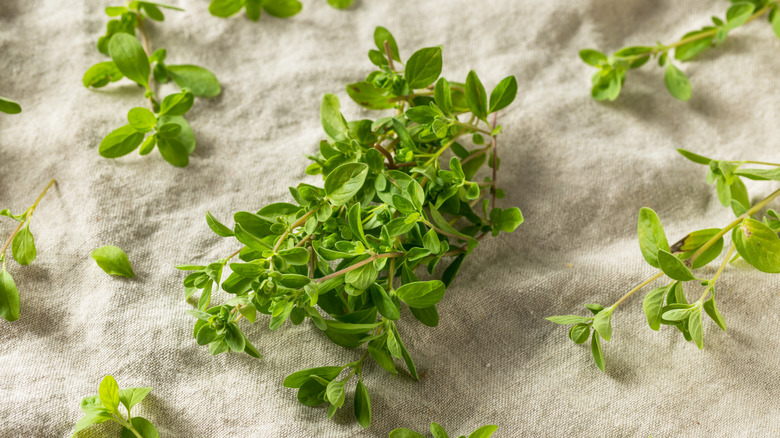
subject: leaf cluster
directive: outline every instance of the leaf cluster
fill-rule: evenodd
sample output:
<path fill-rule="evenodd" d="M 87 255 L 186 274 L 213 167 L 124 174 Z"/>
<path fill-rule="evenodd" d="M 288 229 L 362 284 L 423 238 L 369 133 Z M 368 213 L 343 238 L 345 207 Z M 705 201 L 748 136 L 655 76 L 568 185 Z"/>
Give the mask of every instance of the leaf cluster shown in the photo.
<path fill-rule="evenodd" d="M 462 434 L 457 438 L 490 438 L 497 429 L 498 427 L 494 425 L 487 425 L 481 427 L 467 436 Z M 407 428 L 400 428 L 390 431 L 389 438 L 425 438 L 425 435 L 419 433 Z M 430 431 L 433 438 L 449 438 L 449 436 L 443 427 L 437 423 L 431 423 Z"/>
<path fill-rule="evenodd" d="M 700 53 L 723 42 L 731 31 L 761 16 L 766 14 L 776 35 L 780 38 L 780 17 L 777 0 L 731 0 L 732 4 L 727 11 L 725 18 L 712 17 L 712 24 L 695 31 L 686 33 L 679 41 L 666 45 L 659 43 L 654 46 L 632 46 L 621 49 L 609 56 L 595 49 L 583 49 L 579 54 L 584 62 L 599 69 L 592 77 L 592 87 L 591 94 L 594 99 L 614 101 L 620 94 L 628 71 L 642 67 L 652 58 L 657 60 L 658 65 L 664 69 L 664 82 L 671 95 L 682 101 L 688 101 L 692 94 L 690 82 L 684 72 L 675 65 L 673 61 L 682 62 L 692 60 Z"/>
<path fill-rule="evenodd" d="M 131 409 L 145 398 L 153 388 L 149 387 L 142 387 L 119 389 L 117 382 L 113 376 L 107 375 L 100 383 L 98 395 L 86 397 L 81 401 L 81 408 L 85 415 L 75 424 L 73 437 L 81 431 L 93 425 L 113 421 L 122 426 L 121 438 L 159 438 L 159 434 L 155 426 L 145 418 L 131 415 Z M 119 409 L 120 405 L 125 407 L 127 415 L 123 415 Z"/>
<path fill-rule="evenodd" d="M 195 149 L 195 138 L 191 128 L 184 116 L 192 107 L 195 97 L 215 97 L 221 92 L 221 87 L 215 75 L 205 68 L 188 64 L 166 64 L 167 52 L 163 47 L 151 53 L 143 24 L 148 20 L 163 21 L 164 15 L 161 9 L 183 10 L 177 7 L 145 1 L 132 1 L 126 6 L 105 8 L 108 17 L 115 17 L 108 22 L 105 35 L 99 38 L 97 47 L 100 52 L 111 57 L 111 61 L 99 62 L 86 71 L 82 81 L 85 87 L 100 88 L 126 77 L 145 90 L 145 96 L 149 102 L 149 108 L 137 107 L 130 110 L 127 115 L 127 124 L 109 133 L 100 143 L 99 150 L 102 157 L 117 158 L 128 154 L 139 148 L 140 155 L 146 155 L 152 152 L 156 146 L 163 158 L 176 167 L 186 167 L 189 162 L 189 156 Z M 182 91 L 165 96 L 161 101 L 154 90 L 156 84 L 165 84 L 172 81 L 180 87 Z M 141 34 L 142 43 L 137 37 L 137 33 Z"/>
<path fill-rule="evenodd" d="M 209 6 L 209 12 L 214 16 L 224 18 L 232 16 L 244 9 L 247 17 L 254 21 L 258 21 L 263 12 L 271 16 L 279 18 L 287 18 L 296 15 L 302 10 L 303 6 L 301 2 L 297 0 L 212 0 Z M 345 9 L 352 5 L 355 0 L 328 0 L 329 5 L 337 9 Z"/>
<path fill-rule="evenodd" d="M 635 288 L 607 309 L 598 304 L 585 305 L 594 316 L 565 315 L 546 318 L 555 324 L 570 325 L 569 336 L 574 343 L 581 344 L 591 338 L 591 352 L 598 367 L 604 372 L 605 366 L 601 340 L 609 341 L 612 336 L 611 316 L 614 310 L 628 297 L 664 275 L 669 282 L 646 293 L 642 305 L 649 327 L 657 332 L 661 325 L 675 326 L 687 341 L 693 341 L 699 349 L 703 349 L 703 313 L 707 314 L 719 328 L 726 331 L 726 323 L 717 306 L 715 287 L 728 262 L 741 258 L 750 265 L 764 273 L 780 273 L 780 215 L 770 208 L 761 219 L 756 216 L 770 202 L 780 195 L 779 189 L 751 207 L 744 179 L 760 181 L 780 181 L 780 165 L 767 162 L 715 160 L 681 149 L 681 155 L 696 163 L 707 166 L 707 183 L 716 184 L 719 202 L 731 208 L 737 218 L 725 227 L 695 230 L 670 246 L 658 215 L 652 209 L 645 207 L 640 210 L 638 220 L 638 241 L 643 258 L 652 267 L 661 271 Z M 712 278 L 698 278 L 694 271 L 707 265 L 723 254 L 725 246 L 724 239 L 730 232 L 731 240 L 721 265 Z M 685 289 L 686 285 L 690 288 L 698 285 L 704 290 L 697 301 L 689 302 Z M 745 164 L 757 164 L 770 167 L 752 168 Z"/>
<path fill-rule="evenodd" d="M 328 417 L 345 404 L 348 381 L 356 377 L 354 408 L 359 425 L 369 427 L 371 420 L 370 398 L 363 377 L 363 364 L 369 358 L 394 375 L 398 372 L 397 361 L 403 362 L 412 378 L 419 379 L 414 361 L 398 329 L 404 307 L 425 326 L 436 327 L 439 321 L 438 304 L 466 258 L 485 236 L 514 231 L 524 221 L 519 209 L 490 206 L 504 195 L 494 184 L 498 165 L 496 138 L 502 128 L 487 122 L 488 115 L 506 107 L 516 95 L 515 78 L 504 79 L 491 94 L 490 102 L 476 73 L 470 72 L 465 83 L 451 83 L 440 76 L 442 65 L 441 48 L 424 48 L 412 54 L 402 71 L 394 69 L 400 58 L 394 37 L 381 26 L 375 33 L 377 49 L 386 48 L 387 59 L 379 60 L 372 49 L 369 57 L 379 69 L 369 74 L 366 81 L 348 85 L 346 90 L 357 103 L 370 109 L 392 109 L 396 114 L 372 120 L 346 120 L 335 95 L 324 95 L 321 106 L 321 123 L 328 138 L 320 143 L 319 153 L 311 155 L 307 173 L 322 176 L 324 183 L 321 187 L 305 183 L 289 188 L 293 201 L 270 204 L 254 212 L 242 211 L 233 214 L 233 227 L 228 227 L 207 212 L 206 222 L 217 235 L 238 241 L 242 246 L 235 254 L 206 265 L 184 265 L 177 268 L 191 272 L 184 280 L 187 299 L 197 297 L 197 310 L 189 311 L 197 320 L 192 333 L 199 345 L 208 345 L 211 353 L 244 352 L 259 359 L 260 354 L 243 333 L 239 320 L 255 323 L 267 314 L 269 329 L 277 330 L 288 320 L 296 326 L 308 319 L 330 342 L 348 349 L 365 348 L 359 360 L 340 366 L 318 366 L 293 373 L 283 382 L 286 387 L 297 389 L 299 402 L 307 406 L 329 405 Z M 231 299 L 213 306 L 212 297 L 219 285 Z M 475 176 L 487 161 L 494 172 L 480 182 Z M 474 145 L 471 150 L 459 142 L 468 137 Z M 442 156 L 450 150 L 453 156 L 446 162 Z M 225 267 L 232 271 L 223 281 Z M 447 267 L 436 269 L 444 259 Z"/>

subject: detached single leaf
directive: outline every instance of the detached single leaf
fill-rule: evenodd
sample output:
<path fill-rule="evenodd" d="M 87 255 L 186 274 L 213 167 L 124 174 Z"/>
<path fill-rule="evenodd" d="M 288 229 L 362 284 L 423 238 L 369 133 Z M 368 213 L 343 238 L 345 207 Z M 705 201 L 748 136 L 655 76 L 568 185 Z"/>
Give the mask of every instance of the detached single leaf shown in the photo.
<path fill-rule="evenodd" d="M 92 257 L 97 263 L 100 268 L 110 275 L 127 277 L 128 278 L 133 278 L 134 274 L 128 258 L 125 252 L 121 249 L 115 246 L 108 245 L 95 250 L 92 253 Z"/>

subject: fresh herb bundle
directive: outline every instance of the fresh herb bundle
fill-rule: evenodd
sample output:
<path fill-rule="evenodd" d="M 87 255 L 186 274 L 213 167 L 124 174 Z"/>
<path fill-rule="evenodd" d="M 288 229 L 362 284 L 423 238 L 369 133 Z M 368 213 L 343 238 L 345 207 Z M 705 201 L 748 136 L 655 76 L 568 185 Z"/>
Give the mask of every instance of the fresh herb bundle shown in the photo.
<path fill-rule="evenodd" d="M 9 114 L 17 114 L 22 111 L 21 106 L 16 102 L 10 99 L 0 96 L 0 111 Z"/>
<path fill-rule="evenodd" d="M 184 167 L 188 165 L 190 154 L 195 150 L 195 138 L 191 128 L 184 116 L 193 105 L 194 97 L 215 97 L 222 91 L 215 74 L 204 68 L 193 65 L 165 65 L 167 50 L 160 47 L 152 53 L 144 25 L 147 19 L 163 22 L 164 16 L 160 8 L 184 11 L 178 7 L 143 1 L 130 1 L 127 6 L 107 7 L 106 14 L 110 17 L 118 17 L 108 22 L 106 34 L 98 40 L 97 47 L 100 52 L 111 57 L 112 61 L 101 62 L 91 67 L 83 77 L 83 86 L 99 88 L 126 77 L 145 89 L 145 96 L 149 102 L 149 108 L 137 107 L 130 110 L 127 115 L 128 124 L 113 131 L 104 138 L 99 147 L 100 154 L 107 158 L 116 158 L 129 154 L 140 147 L 140 155 L 149 154 L 156 146 L 164 159 L 175 166 Z M 182 88 L 181 92 L 168 95 L 160 102 L 155 91 L 155 83 L 164 84 L 172 81 Z M 135 35 L 140 33 L 141 41 Z"/>
<path fill-rule="evenodd" d="M 467 436 L 465 435 L 458 436 L 460 438 L 490 438 L 497 429 L 497 426 L 493 425 L 487 425 L 481 427 Z M 425 438 L 425 435 L 423 435 L 410 429 L 404 428 L 394 429 L 389 435 L 389 438 Z M 436 423 L 431 423 L 430 430 L 433 438 L 449 438 L 449 436 L 443 427 Z"/>
<path fill-rule="evenodd" d="M 6 251 L 10 245 L 14 260 L 21 265 L 28 265 L 33 262 L 37 255 L 33 234 L 30 230 L 30 224 L 34 211 L 49 189 L 56 182 L 52 179 L 44 190 L 30 207 L 21 214 L 14 215 L 7 209 L 0 210 L 0 216 L 5 216 L 11 218 L 19 223 L 5 243 L 0 251 L 0 262 L 2 266 L 0 273 L 0 316 L 9 321 L 19 320 L 20 315 L 20 298 L 18 290 L 13 279 L 6 269 Z"/>
<path fill-rule="evenodd" d="M 588 49 L 580 51 L 580 56 L 584 62 L 599 69 L 592 77 L 592 86 L 591 95 L 596 100 L 615 100 L 619 95 L 626 77 L 626 71 L 641 67 L 652 58 L 658 58 L 658 65 L 665 68 L 664 81 L 669 92 L 676 98 L 683 101 L 690 99 L 692 93 L 690 83 L 686 75 L 673 63 L 672 59 L 681 62 L 691 60 L 704 50 L 721 44 L 726 38 L 729 32 L 766 14 L 775 33 L 780 38 L 780 17 L 778 0 L 730 0 L 732 4 L 728 10 L 725 19 L 712 17 L 713 24 L 685 34 L 679 41 L 666 45 L 659 43 L 655 46 L 634 46 L 624 48 L 609 56 L 596 50 Z M 673 56 L 669 53 L 673 50 Z"/>
<path fill-rule="evenodd" d="M 604 372 L 605 364 L 600 339 L 608 341 L 612 338 L 611 316 L 616 308 L 635 293 L 662 277 L 667 277 L 665 284 L 648 292 L 643 301 L 643 309 L 650 329 L 658 331 L 661 325 L 675 326 L 688 341 L 693 341 L 699 349 L 703 348 L 702 312 L 706 313 L 722 330 L 726 331 L 726 324 L 716 305 L 716 284 L 729 262 L 741 258 L 761 272 L 780 273 L 780 215 L 770 208 L 760 221 L 757 216 L 768 204 L 780 195 L 780 188 L 750 207 L 747 189 L 742 178 L 759 181 L 780 181 L 780 164 L 755 161 L 717 161 L 679 148 L 680 153 L 693 162 L 708 166 L 707 183 L 716 183 L 718 197 L 723 206 L 730 207 L 738 218 L 724 227 L 703 229 L 692 232 L 670 246 L 658 216 L 651 208 L 641 208 L 638 221 L 638 235 L 641 252 L 647 263 L 660 271 L 638 285 L 609 307 L 596 304 L 585 305 L 594 316 L 565 315 L 546 318 L 556 324 L 571 325 L 568 337 L 577 344 L 585 343 L 590 335 L 592 355 L 598 367 Z M 697 278 L 691 271 L 706 266 L 724 252 L 724 237 L 731 231 L 731 242 L 719 268 L 710 279 Z M 689 303 L 683 285 L 690 284 L 689 289 L 698 282 L 704 288 L 696 302 Z M 766 165 L 772 168 L 745 168 L 746 164 Z"/>
<path fill-rule="evenodd" d="M 209 12 L 214 16 L 224 18 L 229 17 L 245 9 L 247 16 L 254 21 L 258 21 L 263 12 L 278 18 L 287 18 L 298 14 L 302 9 L 303 5 L 297 0 L 212 0 L 209 6 Z M 352 5 L 355 0 L 327 0 L 332 7 L 339 9 L 345 9 Z"/>
<path fill-rule="evenodd" d="M 86 397 L 81 401 L 81 408 L 85 415 L 76 423 L 74 430 L 74 437 L 82 430 L 92 425 L 113 421 L 123 426 L 121 438 L 159 438 L 159 434 L 155 426 L 149 421 L 142 417 L 136 416 L 131 416 L 131 409 L 145 398 L 152 389 L 151 387 L 143 387 L 120 389 L 114 377 L 108 374 L 100 383 L 98 395 Z M 124 406 L 127 411 L 126 419 L 119 409 L 120 404 Z"/>
<path fill-rule="evenodd" d="M 402 304 L 408 306 L 413 316 L 427 326 L 436 326 L 440 318 L 436 307 L 466 258 L 485 236 L 514 231 L 524 220 L 519 209 L 494 206 L 505 193 L 495 185 L 498 167 L 497 138 L 502 128 L 496 124 L 496 113 L 512 103 L 518 87 L 514 76 L 502 80 L 488 97 L 475 71 L 469 73 L 465 83 L 451 83 L 440 76 L 442 65 L 441 47 L 424 48 L 414 53 L 401 70 L 398 47 L 390 32 L 379 26 L 374 35 L 377 48 L 368 55 L 377 68 L 364 81 L 347 85 L 347 93 L 365 108 L 394 110 L 396 114 L 373 120 L 345 121 L 337 96 L 326 94 L 321 105 L 321 121 L 327 136 L 306 173 L 323 175 L 324 188 L 302 183 L 290 190 L 295 203 L 274 203 L 255 212 L 235 212 L 233 230 L 207 213 L 206 222 L 218 236 L 237 239 L 245 247 L 207 266 L 185 265 L 177 268 L 193 272 L 184 279 L 187 300 L 200 290 L 197 309 L 189 312 L 197 319 L 193 334 L 199 345 L 208 345 L 212 354 L 234 351 L 260 358 L 258 350 L 247 340 L 238 323 L 242 318 L 255 324 L 259 313 L 270 315 L 269 327 L 275 331 L 288 319 L 297 325 L 309 318 L 334 344 L 353 349 L 369 344 L 356 361 L 337 366 L 324 366 L 301 370 L 283 380 L 286 387 L 298 389 L 298 400 L 307 407 L 329 403 L 328 417 L 344 405 L 347 381 L 356 377 L 355 414 L 361 426 L 368 427 L 371 421 L 370 401 L 363 377 L 364 363 L 370 357 L 390 373 L 397 374 L 395 359 L 403 360 L 414 380 L 419 377 L 398 325 Z M 222 284 L 222 289 L 234 297 L 219 305 L 211 306 L 213 286 L 220 284 L 224 267 L 237 255 L 241 262 L 228 265 L 232 272 Z M 452 258 L 438 279 L 420 280 L 416 269 L 427 268 L 427 276 L 437 275 L 440 260 Z M 493 171 L 479 182 L 474 177 L 486 162 Z M 455 154 L 444 169 L 440 160 L 448 150 Z M 469 150 L 458 141 L 470 137 L 476 148 Z"/>

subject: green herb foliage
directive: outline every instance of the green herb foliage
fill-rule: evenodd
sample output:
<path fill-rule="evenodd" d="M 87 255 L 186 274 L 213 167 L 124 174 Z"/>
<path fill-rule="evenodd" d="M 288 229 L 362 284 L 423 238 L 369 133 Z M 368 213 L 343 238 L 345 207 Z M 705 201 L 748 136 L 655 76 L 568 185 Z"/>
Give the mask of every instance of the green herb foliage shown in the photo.
<path fill-rule="evenodd" d="M 22 111 L 21 106 L 16 102 L 10 99 L 0 96 L 0 111 L 9 114 L 17 114 Z"/>
<path fill-rule="evenodd" d="M 209 6 L 210 13 L 214 16 L 223 18 L 232 16 L 244 9 L 248 18 L 254 21 L 258 21 L 263 12 L 271 16 L 279 18 L 287 18 L 297 14 L 302 10 L 303 4 L 297 0 L 212 0 Z M 328 0 L 328 4 L 337 9 L 345 9 L 352 5 L 355 0 Z"/>
<path fill-rule="evenodd" d="M 108 421 L 114 421 L 122 426 L 121 438 L 159 438 L 159 434 L 155 426 L 143 417 L 131 415 L 131 409 L 145 398 L 153 388 L 147 387 L 128 388 L 120 390 L 114 377 L 108 374 L 100 383 L 98 395 L 85 397 L 80 404 L 84 415 L 76 424 L 74 428 L 74 437 L 81 431 L 95 424 L 104 423 Z M 120 411 L 119 406 L 124 406 L 127 412 L 126 418 Z"/>
<path fill-rule="evenodd" d="M 665 282 L 645 294 L 642 305 L 649 327 L 657 332 L 662 325 L 670 325 L 679 330 L 687 341 L 693 341 L 699 349 L 703 348 L 703 312 L 722 330 L 726 331 L 726 323 L 716 304 L 716 284 L 729 262 L 741 258 L 760 271 L 768 273 L 780 273 L 780 216 L 772 209 L 767 210 L 763 218 L 756 217 L 768 204 L 780 195 L 780 188 L 751 206 L 743 179 L 759 181 L 780 181 L 780 164 L 757 161 L 740 161 L 714 160 L 679 148 L 680 153 L 693 162 L 707 166 L 707 182 L 716 186 L 719 201 L 734 212 L 736 219 L 724 227 L 693 231 L 670 246 L 658 215 L 650 208 L 642 208 L 639 213 L 638 234 L 640 250 L 648 264 L 659 271 L 628 292 L 611 306 L 606 308 L 598 304 L 586 304 L 593 316 L 566 315 L 546 318 L 555 324 L 570 325 L 569 338 L 577 344 L 585 343 L 591 336 L 591 351 L 597 366 L 604 372 L 605 366 L 601 340 L 610 341 L 612 334 L 612 314 L 617 307 L 631 296 L 661 278 L 666 277 Z M 719 267 L 711 278 L 698 278 L 694 272 L 718 258 L 725 250 L 724 240 L 730 234 L 731 241 Z M 698 284 L 703 290 L 697 300 L 690 303 L 685 288 L 693 289 Z M 746 165 L 762 165 L 759 169 Z"/>
<path fill-rule="evenodd" d="M 777 0 L 730 0 L 732 4 L 729 8 L 724 19 L 712 16 L 712 24 L 686 34 L 677 42 L 665 45 L 660 43 L 654 46 L 636 46 L 626 47 L 609 56 L 596 50 L 586 49 L 580 51 L 580 57 L 586 63 L 598 69 L 592 78 L 592 97 L 596 100 L 615 100 L 619 95 L 625 80 L 627 71 L 639 68 L 648 62 L 651 58 L 657 59 L 658 65 L 665 69 L 664 82 L 671 95 L 680 100 L 685 101 L 689 100 L 692 94 L 689 79 L 674 63 L 692 60 L 700 53 L 725 41 L 729 32 L 766 14 L 775 34 L 780 38 L 780 21 L 779 4 Z"/>
<path fill-rule="evenodd" d="M 369 357 L 393 375 L 398 372 L 396 360 L 404 362 L 412 378 L 418 379 L 415 363 L 401 336 L 400 320 L 401 308 L 407 305 L 416 319 L 428 326 L 436 326 L 440 318 L 436 307 L 466 258 L 485 236 L 514 231 L 524 221 L 519 209 L 494 207 L 504 193 L 495 186 L 498 160 L 496 113 L 511 103 L 518 89 L 513 76 L 501 81 L 488 98 L 475 72 L 470 73 L 466 83 L 451 83 L 440 76 L 442 63 L 440 47 L 423 49 L 413 54 L 402 68 L 394 37 L 381 26 L 375 33 L 376 48 L 368 56 L 378 68 L 363 81 L 347 85 L 347 92 L 357 103 L 369 109 L 391 109 L 394 113 L 374 120 L 345 120 L 337 96 L 326 94 L 321 103 L 321 121 L 327 137 L 305 172 L 324 177 L 324 188 L 304 183 L 290 189 L 294 203 L 280 202 L 263 207 L 257 212 L 235 212 L 232 230 L 207 212 L 207 224 L 219 237 L 234 238 L 244 246 L 233 254 L 210 264 L 178 266 L 181 270 L 194 271 L 185 278 L 186 299 L 198 295 L 193 336 L 213 354 L 234 351 L 260 358 L 260 353 L 246 338 L 239 325 L 241 319 L 256 323 L 259 314 L 269 315 L 270 330 L 278 330 L 287 319 L 297 325 L 308 318 L 333 344 L 352 349 L 365 348 L 357 361 L 338 366 L 320 366 L 295 372 L 284 380 L 284 386 L 298 390 L 298 401 L 307 406 L 329 404 L 328 417 L 345 404 L 346 385 L 353 377 L 358 381 L 353 403 L 357 420 L 365 428 L 371 423 L 370 399 L 363 377 L 364 363 Z M 232 298 L 220 305 L 212 305 L 212 294 L 219 283 Z M 474 178 L 485 163 L 492 169 L 481 182 Z M 470 149 L 459 142 L 469 138 L 475 146 Z M 227 265 L 232 272 L 223 282 L 223 270 Z M 441 156 L 452 151 L 448 164 Z M 435 278 L 421 281 L 418 275 Z M 237 255 L 240 261 L 228 263 Z M 435 269 L 443 261 L 444 269 Z"/>
<path fill-rule="evenodd" d="M 100 268 L 110 275 L 119 276 L 123 276 L 129 278 L 133 278 L 135 274 L 134 274 L 127 255 L 123 250 L 115 246 L 108 245 L 97 249 L 92 252 L 92 257 L 96 262 Z"/>
<path fill-rule="evenodd" d="M 497 426 L 493 425 L 487 425 L 481 427 L 467 436 L 462 434 L 457 438 L 490 438 L 497 429 Z M 410 429 L 404 428 L 399 428 L 390 432 L 389 438 L 426 438 L 426 435 L 421 434 Z M 430 431 L 433 438 L 449 438 L 449 436 L 443 427 L 436 423 L 431 423 Z"/>
<path fill-rule="evenodd" d="M 33 214 L 38 205 L 49 189 L 56 182 L 52 180 L 29 208 L 20 214 L 12 214 L 8 208 L 0 210 L 0 216 L 5 216 L 19 223 L 8 238 L 0 251 L 0 262 L 2 266 L 0 273 L 0 315 L 8 321 L 18 320 L 20 316 L 20 297 L 17 287 L 6 266 L 6 252 L 10 245 L 13 259 L 20 265 L 28 265 L 32 263 L 37 255 L 33 234 L 30 230 L 30 225 Z"/>
<path fill-rule="evenodd" d="M 130 110 L 127 115 L 127 123 L 108 134 L 99 145 L 99 153 L 105 158 L 118 158 L 139 149 L 141 156 L 152 152 L 156 146 L 164 159 L 174 166 L 185 167 L 189 162 L 189 155 L 195 150 L 195 138 L 191 128 L 184 116 L 191 108 L 195 97 L 215 97 L 221 92 L 221 87 L 215 75 L 207 69 L 193 65 L 170 65 L 165 63 L 167 51 L 161 48 L 151 52 L 145 28 L 146 20 L 164 21 L 163 9 L 183 11 L 178 7 L 143 1 L 130 1 L 127 6 L 105 8 L 107 15 L 114 18 L 108 22 L 106 34 L 98 39 L 97 50 L 113 59 L 93 65 L 83 76 L 83 86 L 100 88 L 125 77 L 144 89 L 150 108 L 137 107 Z M 182 91 L 165 96 L 161 101 L 155 91 L 155 83 L 164 84 L 171 81 L 180 87 Z M 140 40 L 135 35 L 140 34 Z"/>

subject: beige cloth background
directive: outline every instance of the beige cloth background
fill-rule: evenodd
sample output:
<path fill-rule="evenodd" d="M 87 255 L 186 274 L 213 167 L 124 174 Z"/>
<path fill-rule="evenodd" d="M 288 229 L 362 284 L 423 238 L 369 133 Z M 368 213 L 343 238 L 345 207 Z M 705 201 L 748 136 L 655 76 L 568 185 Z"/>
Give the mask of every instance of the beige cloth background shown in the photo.
<path fill-rule="evenodd" d="M 661 70 L 650 66 L 630 74 L 623 94 L 615 104 L 594 103 L 588 95 L 591 68 L 578 61 L 577 51 L 588 46 L 613 51 L 625 45 L 669 41 L 725 12 L 728 1 L 467 1 L 358 1 L 350 12 L 331 9 L 324 0 L 306 0 L 303 13 L 291 19 L 216 19 L 207 13 L 207 0 L 178 0 L 187 13 L 166 12 L 167 20 L 149 29 L 153 48 L 167 47 L 169 63 L 196 63 L 215 71 L 225 90 L 216 100 L 198 100 L 189 117 L 199 144 L 188 169 L 174 169 L 157 154 L 105 160 L 96 153 L 100 138 L 123 122 L 127 109 L 144 104 L 142 94 L 126 81 L 95 92 L 80 86 L 82 73 L 103 58 L 93 46 L 105 27 L 104 1 L 4 0 L 0 6 L 0 94 L 20 100 L 24 113 L 0 116 L 0 207 L 22 211 L 53 176 L 59 182 L 37 209 L 33 225 L 40 256 L 31 267 L 10 267 L 22 294 L 22 317 L 15 323 L 0 322 L 0 437 L 66 437 L 80 416 L 79 399 L 95 393 L 102 377 L 111 372 L 123 387 L 149 385 L 155 388 L 138 412 L 155 423 L 163 437 L 382 437 L 399 425 L 425 430 L 430 421 L 438 421 L 454 434 L 467 433 L 486 423 L 501 425 L 496 437 L 647 437 L 780 436 L 779 277 L 730 266 L 722 280 L 720 306 L 730 327 L 725 335 L 707 321 L 703 353 L 670 328 L 656 334 L 646 327 L 638 296 L 614 315 L 615 339 L 605 347 L 608 373 L 597 371 L 586 347 L 571 344 L 564 329 L 542 320 L 550 314 L 582 313 L 586 302 L 611 303 L 653 271 L 643 263 L 635 237 L 636 214 L 641 205 L 657 209 L 672 240 L 694 229 L 723 225 L 731 219 L 704 181 L 704 168 L 683 160 L 673 149 L 681 146 L 720 158 L 780 161 L 778 117 L 780 42 L 763 19 L 733 33 L 725 45 L 684 66 L 695 89 L 690 103 L 680 103 L 665 93 Z M 317 109 L 323 92 L 339 94 L 348 119 L 366 115 L 345 96 L 344 84 L 362 79 L 372 68 L 366 57 L 376 24 L 393 30 L 404 58 L 420 47 L 444 44 L 444 75 L 454 80 L 475 69 L 490 90 L 504 75 L 515 74 L 521 86 L 516 103 L 501 115 L 503 168 L 498 179 L 509 195 L 504 204 L 521 206 L 527 222 L 514 234 L 486 240 L 468 261 L 440 305 L 441 326 L 427 329 L 405 313 L 401 329 L 424 377 L 420 384 L 371 366 L 366 376 L 374 411 L 373 428 L 362 432 L 346 408 L 329 421 L 323 409 L 305 408 L 280 384 L 285 375 L 302 367 L 351 362 L 360 354 L 333 346 L 309 323 L 269 333 L 265 320 L 247 331 L 266 359 L 260 362 L 243 354 L 213 358 L 190 337 L 192 323 L 175 263 L 214 261 L 236 249 L 236 242 L 214 236 L 204 222 L 206 209 L 231 224 L 230 214 L 289 199 L 287 187 L 305 179 L 303 154 L 315 151 L 322 134 Z M 125 248 L 138 276 L 133 280 L 109 277 L 89 258 L 90 251 L 108 243 Z M 774 182 L 751 186 L 753 200 L 775 188 Z M 114 436 L 110 429 L 96 429 L 93 436 Z M 3 220 L 0 230 L 5 237 L 13 224 Z"/>

